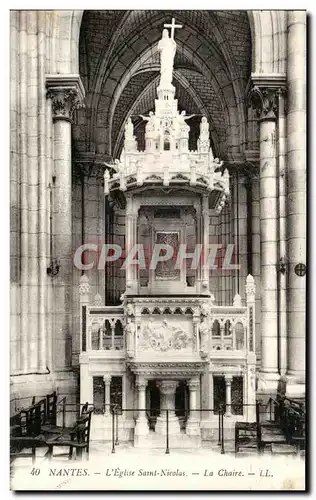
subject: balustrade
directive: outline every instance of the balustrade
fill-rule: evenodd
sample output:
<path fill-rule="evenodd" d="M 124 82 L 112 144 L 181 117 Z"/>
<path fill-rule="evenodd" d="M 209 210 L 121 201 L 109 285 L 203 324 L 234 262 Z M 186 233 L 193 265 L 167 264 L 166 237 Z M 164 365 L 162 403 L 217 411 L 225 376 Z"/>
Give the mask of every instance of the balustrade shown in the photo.
<path fill-rule="evenodd" d="M 189 355 L 204 359 L 209 356 L 214 356 L 218 350 L 221 356 L 234 356 L 236 352 L 243 356 L 250 352 L 254 352 L 255 341 L 254 336 L 254 288 L 253 279 L 250 275 L 247 279 L 246 289 L 247 291 L 246 304 L 242 305 L 240 297 L 235 298 L 232 306 L 217 306 L 213 297 L 172 299 L 168 297 L 162 298 L 134 298 L 132 303 L 123 302 L 121 306 L 103 306 L 89 305 L 86 279 L 82 280 L 84 284 L 83 291 L 81 295 L 81 351 L 125 351 L 129 357 L 136 358 L 145 352 L 156 355 L 163 354 L 167 351 L 171 355 L 173 350 L 178 355 L 185 357 Z"/>

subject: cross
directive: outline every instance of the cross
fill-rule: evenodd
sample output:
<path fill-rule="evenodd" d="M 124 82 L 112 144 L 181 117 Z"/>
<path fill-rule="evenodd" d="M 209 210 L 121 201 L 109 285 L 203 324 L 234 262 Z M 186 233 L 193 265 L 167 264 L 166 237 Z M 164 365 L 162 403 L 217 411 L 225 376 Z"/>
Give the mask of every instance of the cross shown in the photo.
<path fill-rule="evenodd" d="M 171 39 L 174 39 L 174 33 L 175 29 L 180 28 L 182 28 L 182 25 L 177 25 L 175 24 L 175 20 L 173 17 L 172 20 L 171 24 L 164 24 L 164 28 L 171 28 Z"/>
<path fill-rule="evenodd" d="M 300 263 L 295 266 L 295 273 L 299 276 L 305 276 L 306 272 L 306 268 L 305 264 L 301 263 Z"/>

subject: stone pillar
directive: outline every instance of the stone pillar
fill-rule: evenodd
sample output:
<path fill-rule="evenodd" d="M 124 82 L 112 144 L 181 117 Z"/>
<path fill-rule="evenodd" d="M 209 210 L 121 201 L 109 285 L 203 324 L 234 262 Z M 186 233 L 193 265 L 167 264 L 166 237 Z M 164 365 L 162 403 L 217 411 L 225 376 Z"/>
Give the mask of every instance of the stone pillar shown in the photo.
<path fill-rule="evenodd" d="M 134 201 L 131 196 L 127 196 L 126 209 L 126 251 L 128 256 L 131 250 L 137 242 L 137 214 L 138 212 L 134 205 Z M 129 265 L 127 262 L 125 273 L 126 271 L 126 289 L 127 293 L 132 293 L 136 291 L 137 274 L 135 265 Z"/>
<path fill-rule="evenodd" d="M 136 422 L 135 431 L 135 437 L 146 436 L 149 431 L 146 414 L 145 409 L 146 411 L 146 391 L 147 381 L 142 377 L 138 375 L 136 381 L 136 385 L 138 392 L 138 417 Z M 134 443 L 137 444 L 139 443 Z"/>
<path fill-rule="evenodd" d="M 93 404 L 93 379 L 91 375 L 89 373 L 89 362 L 87 361 L 85 362 L 81 362 L 80 365 L 80 404 L 82 405 L 88 402 L 89 404 Z"/>
<path fill-rule="evenodd" d="M 279 205 L 279 225 L 278 229 L 279 241 L 279 251 L 278 255 L 279 263 L 279 270 L 278 274 L 279 284 L 279 347 L 280 351 L 279 355 L 280 363 L 279 367 L 281 375 L 286 373 L 287 365 L 287 278 L 287 273 L 282 271 L 280 265 L 286 263 L 287 255 L 286 243 L 287 235 L 287 179 L 286 156 L 286 129 L 285 106 L 285 91 L 280 89 L 278 93 L 278 161 Z"/>
<path fill-rule="evenodd" d="M 200 381 L 198 377 L 190 379 L 188 386 L 189 386 L 190 400 L 190 413 L 186 428 L 186 434 L 193 436 L 200 436 L 200 422 L 197 413 L 197 393 L 200 387 Z"/>
<path fill-rule="evenodd" d="M 105 416 L 109 416 L 110 414 L 110 393 L 111 375 L 108 374 L 103 376 L 105 392 L 105 397 L 104 401 L 105 405 L 105 410 L 104 414 Z"/>
<path fill-rule="evenodd" d="M 278 202 L 276 152 L 276 131 L 277 89 L 268 87 L 264 88 L 255 87 L 252 95 L 260 113 L 260 229 L 261 251 L 261 370 L 266 381 L 270 381 L 274 388 L 278 379 L 278 329 L 277 290 L 278 254 L 277 250 L 278 230 Z"/>
<path fill-rule="evenodd" d="M 169 434 L 171 435 L 180 434 L 180 426 L 178 418 L 175 414 L 175 394 L 178 383 L 177 381 L 169 380 L 165 380 L 158 383 L 161 397 L 160 402 L 161 413 L 157 420 L 155 431 L 158 434 L 166 435 L 166 410 L 168 410 L 169 422 Z"/>
<path fill-rule="evenodd" d="M 202 208 L 200 204 L 196 204 L 195 208 L 196 214 L 196 243 L 199 245 L 203 244 L 203 240 L 202 227 L 203 227 L 202 220 Z M 203 289 L 202 286 L 202 273 L 203 257 L 205 254 L 205 250 L 203 247 L 203 251 L 197 267 L 196 279 L 197 287 L 197 291 L 201 293 Z M 208 244 L 209 246 L 209 241 Z"/>
<path fill-rule="evenodd" d="M 287 127 L 288 148 L 287 146 L 288 169 L 288 268 L 288 376 L 293 377 L 294 381 L 305 382 L 305 330 L 306 276 L 298 276 L 294 269 L 297 264 L 306 264 L 306 101 L 306 13 L 302 11 L 288 11 L 288 33 L 287 72 L 288 94 Z"/>
<path fill-rule="evenodd" d="M 87 327 L 87 307 L 89 303 L 90 286 L 88 277 L 84 273 L 80 279 L 79 289 L 80 307 L 80 353 L 91 349 L 91 333 Z"/>
<path fill-rule="evenodd" d="M 71 146 L 71 127 L 73 111 L 83 104 L 84 90 L 79 76 L 65 76 L 55 75 L 46 77 L 47 98 L 51 99 L 53 115 L 54 153 L 53 211 L 53 254 L 49 258 L 58 260 L 60 265 L 58 274 L 53 277 L 54 283 L 56 313 L 54 338 L 55 342 L 55 370 L 69 369 L 71 365 L 71 346 L 72 336 L 71 332 L 72 288 L 72 270 L 73 266 L 72 259 L 73 255 L 72 240 L 72 181 Z"/>
<path fill-rule="evenodd" d="M 207 264 L 208 260 L 207 255 L 207 251 L 209 244 L 209 226 L 210 222 L 209 209 L 209 201 L 208 196 L 204 195 L 202 201 L 202 216 L 203 238 L 202 243 L 203 247 L 203 251 L 201 256 L 202 266 L 202 292 L 205 293 L 209 292 L 209 268 Z M 203 262 L 202 256 L 205 257 Z"/>
<path fill-rule="evenodd" d="M 231 410 L 231 392 L 232 376 L 230 375 L 225 375 L 226 394 L 226 416 L 229 417 L 232 415 Z"/>
<path fill-rule="evenodd" d="M 251 199 L 252 207 L 251 230 L 252 234 L 252 274 L 256 284 L 255 311 L 256 322 L 255 327 L 256 341 L 255 350 L 257 355 L 257 359 L 261 360 L 261 344 L 260 331 L 261 321 L 260 323 L 261 311 L 260 282 L 260 193 L 259 176 L 254 173 L 251 182 L 252 195 Z"/>

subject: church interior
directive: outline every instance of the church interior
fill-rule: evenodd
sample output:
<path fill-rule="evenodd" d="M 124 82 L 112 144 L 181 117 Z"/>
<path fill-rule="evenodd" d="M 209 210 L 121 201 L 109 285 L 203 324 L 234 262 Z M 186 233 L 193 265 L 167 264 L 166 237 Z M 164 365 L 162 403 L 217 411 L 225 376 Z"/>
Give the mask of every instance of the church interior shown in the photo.
<path fill-rule="evenodd" d="M 233 440 L 238 425 L 258 423 L 258 402 L 270 412 L 273 404 L 276 427 L 281 423 L 285 401 L 299 421 L 305 410 L 306 194 L 306 20 L 304 11 L 236 11 L 138 10 L 34 11 L 11 11 L 11 198 L 11 353 L 10 404 L 13 418 L 42 401 L 48 414 L 50 392 L 63 417 L 63 425 L 73 425 L 86 403 L 92 408 L 90 440 L 111 441 L 114 410 L 118 412 L 117 427 L 121 439 L 140 447 L 159 447 L 168 431 L 180 447 L 200 447 L 202 442 L 218 440 L 219 413 L 225 413 L 225 438 Z M 155 247 L 187 252 L 180 266 L 156 253 L 156 267 L 149 266 Z M 195 268 L 192 264 L 195 248 L 216 250 L 210 259 L 200 259 Z M 138 265 L 125 264 L 135 244 L 143 248 L 144 266 L 137 250 Z M 303 442 L 301 427 L 298 442 Z"/>

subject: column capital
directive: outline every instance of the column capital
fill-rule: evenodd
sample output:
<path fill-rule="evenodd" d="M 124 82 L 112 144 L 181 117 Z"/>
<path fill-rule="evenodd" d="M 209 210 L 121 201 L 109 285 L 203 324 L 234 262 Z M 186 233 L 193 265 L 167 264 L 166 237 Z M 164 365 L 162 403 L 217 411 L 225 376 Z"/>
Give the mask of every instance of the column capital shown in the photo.
<path fill-rule="evenodd" d="M 110 385 L 112 376 L 108 374 L 106 375 L 104 375 L 103 378 L 105 385 Z"/>
<path fill-rule="evenodd" d="M 277 115 L 278 107 L 278 99 L 279 95 L 280 87 L 270 88 L 272 87 L 263 87 L 255 85 L 251 90 L 248 97 L 250 105 L 256 110 L 257 115 L 260 120 L 275 120 Z"/>
<path fill-rule="evenodd" d="M 84 101 L 85 91 L 79 75 L 46 75 L 46 84 L 47 92 L 46 97 L 52 100 L 53 121 L 60 120 L 72 121 L 73 114 L 74 110 L 84 107 Z"/>
<path fill-rule="evenodd" d="M 173 380 L 163 380 L 158 383 L 159 388 L 162 394 L 173 394 L 175 393 L 178 382 Z"/>
<path fill-rule="evenodd" d="M 140 390 L 145 390 L 147 385 L 147 381 L 144 377 L 140 376 L 137 376 L 136 381 L 136 387 Z"/>
<path fill-rule="evenodd" d="M 199 378 L 196 377 L 191 379 L 190 380 L 188 384 L 190 392 L 191 391 L 198 391 L 200 386 L 200 382 Z"/>
<path fill-rule="evenodd" d="M 225 374 L 225 384 L 227 385 L 231 385 L 233 377 L 231 374 Z"/>

